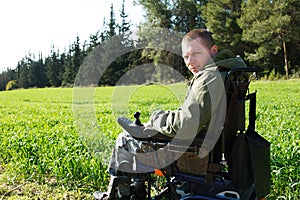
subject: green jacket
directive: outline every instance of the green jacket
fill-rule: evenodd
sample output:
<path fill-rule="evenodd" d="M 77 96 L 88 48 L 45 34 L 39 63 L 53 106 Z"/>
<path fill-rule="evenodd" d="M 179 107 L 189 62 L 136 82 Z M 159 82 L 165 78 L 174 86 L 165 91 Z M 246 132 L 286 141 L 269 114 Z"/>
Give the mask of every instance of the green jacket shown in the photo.
<path fill-rule="evenodd" d="M 167 111 L 159 110 L 153 113 L 150 119 L 152 127 L 163 134 L 173 137 L 190 140 L 194 138 L 196 135 L 203 134 L 202 137 L 206 137 L 206 133 L 210 127 L 211 130 L 213 124 L 213 132 L 221 132 L 222 129 L 226 111 L 226 97 L 224 87 L 223 75 L 217 70 L 220 68 L 230 69 L 236 67 L 247 67 L 243 60 L 240 57 L 236 56 L 229 50 L 224 50 L 219 53 L 213 58 L 214 62 L 207 65 L 203 68 L 203 70 L 196 74 L 188 84 L 188 90 L 184 103 L 176 110 L 169 110 Z M 220 136 L 217 134 L 213 136 L 213 141 Z"/>

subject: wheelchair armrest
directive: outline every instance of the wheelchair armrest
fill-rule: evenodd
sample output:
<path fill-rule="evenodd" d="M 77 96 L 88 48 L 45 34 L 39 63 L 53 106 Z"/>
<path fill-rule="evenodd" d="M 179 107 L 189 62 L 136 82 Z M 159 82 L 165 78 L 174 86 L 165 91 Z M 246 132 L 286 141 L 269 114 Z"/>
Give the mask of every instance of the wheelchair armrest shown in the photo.
<path fill-rule="evenodd" d="M 170 145 L 180 146 L 181 144 L 185 144 L 189 143 L 188 140 L 184 140 L 176 138 L 163 134 L 157 130 L 152 127 L 148 127 L 144 128 L 144 126 L 139 126 L 134 123 L 130 120 L 124 117 L 119 117 L 118 116 L 117 121 L 123 128 L 126 131 L 135 139 L 140 141 L 149 142 L 160 143 L 164 143 L 166 144 L 171 142 L 172 144 Z M 193 139 L 190 144 L 193 146 L 199 146 L 203 143 L 203 138 L 202 138 L 197 137 Z"/>
<path fill-rule="evenodd" d="M 148 141 L 159 142 L 166 143 L 170 143 L 171 141 L 171 145 L 175 147 L 175 146 L 178 147 L 183 146 L 180 144 L 186 144 L 190 143 L 190 147 L 191 146 L 195 147 L 196 146 L 200 147 L 203 142 L 204 139 L 198 136 L 197 138 L 197 136 L 190 142 L 186 139 L 182 139 L 171 137 L 167 135 L 163 134 L 155 129 L 151 127 L 148 127 L 143 130 L 143 136 L 144 138 L 148 138 Z M 186 148 L 185 146 L 184 148 Z"/>
<path fill-rule="evenodd" d="M 163 134 L 157 130 L 152 127 L 148 127 L 143 130 L 143 135 L 144 137 L 150 139 L 148 140 L 157 141 L 163 141 L 168 142 L 172 140 L 173 138 L 169 136 Z"/>

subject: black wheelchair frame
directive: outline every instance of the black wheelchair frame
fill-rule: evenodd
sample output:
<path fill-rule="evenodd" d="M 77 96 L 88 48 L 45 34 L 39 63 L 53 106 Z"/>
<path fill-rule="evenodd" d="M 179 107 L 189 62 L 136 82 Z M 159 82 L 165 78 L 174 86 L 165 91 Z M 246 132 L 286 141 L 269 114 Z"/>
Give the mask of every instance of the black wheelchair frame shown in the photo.
<path fill-rule="evenodd" d="M 176 170 L 176 161 L 169 166 L 156 170 L 166 178 L 166 187 L 158 194 L 151 198 L 151 189 L 153 186 L 153 179 L 152 181 L 153 171 L 147 175 L 148 199 L 157 200 L 162 199 L 179 200 L 189 200 L 194 199 L 211 200 L 230 199 L 235 200 L 240 199 L 244 200 L 261 199 L 266 197 L 270 191 L 270 143 L 263 138 L 255 131 L 256 111 L 256 92 L 249 93 L 249 85 L 252 78 L 256 78 L 255 73 L 262 71 L 261 68 L 239 68 L 237 67 L 230 70 L 221 70 L 221 73 L 225 74 L 224 82 L 225 86 L 227 102 L 227 108 L 226 117 L 223 130 L 221 135 L 213 150 L 209 154 L 209 162 L 206 173 L 202 175 L 196 175 Z M 163 148 L 167 145 L 171 138 L 160 133 L 152 134 L 147 138 L 143 138 L 142 141 L 151 142 L 156 149 Z M 248 128 L 245 128 L 246 121 L 245 106 L 247 101 L 249 101 Z M 135 114 L 135 121 L 136 125 L 141 125 L 139 118 L 139 114 Z M 188 150 L 191 152 L 198 148 L 193 146 L 197 141 L 196 139 Z M 132 136 L 138 140 L 142 138 Z"/>

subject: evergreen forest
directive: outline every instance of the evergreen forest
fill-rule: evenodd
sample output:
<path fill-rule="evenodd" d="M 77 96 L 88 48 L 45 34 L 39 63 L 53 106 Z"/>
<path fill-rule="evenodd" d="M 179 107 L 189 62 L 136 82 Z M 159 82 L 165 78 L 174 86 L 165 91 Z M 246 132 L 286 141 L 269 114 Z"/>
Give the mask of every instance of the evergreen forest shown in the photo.
<path fill-rule="evenodd" d="M 115 55 L 121 55 L 105 62 L 108 66 L 105 71 L 101 71 L 101 79 L 88 83 L 99 86 L 115 86 L 124 73 L 138 66 L 151 63 L 155 66 L 164 65 L 168 66 L 180 73 L 185 78 L 191 76 L 182 59 L 178 54 L 164 50 L 157 45 L 153 45 L 153 41 L 146 40 L 148 35 L 158 34 L 148 30 L 144 31 L 143 27 L 157 27 L 184 34 L 195 28 L 206 28 L 212 33 L 220 49 L 229 49 L 244 58 L 249 66 L 262 68 L 265 70 L 259 77 L 268 79 L 281 78 L 287 79 L 300 77 L 300 61 L 299 57 L 300 47 L 300 1 L 296 0 L 135 0 L 135 3 L 141 5 L 145 12 L 145 18 L 138 27 L 140 38 L 146 38 L 137 40 L 131 37 L 133 28 L 125 8 L 123 0 L 122 8 L 117 14 L 112 4 L 108 21 L 103 20 L 103 26 L 95 33 L 91 33 L 89 41 L 83 41 L 77 36 L 74 41 L 65 52 L 59 52 L 53 45 L 50 55 L 46 55 L 31 53 L 25 56 L 20 60 L 15 68 L 8 68 L 0 74 L 0 90 L 8 90 L 18 88 L 73 87 L 80 67 L 96 48 L 110 48 L 117 51 Z M 152 81 L 167 82 L 172 79 L 172 74 L 159 67 L 155 72 L 155 77 L 146 76 L 141 78 L 136 76 L 132 77 L 137 79 L 133 83 L 142 83 L 146 81 Z M 119 45 L 115 48 L 108 42 L 117 39 Z M 120 23 L 116 19 L 116 15 L 120 16 Z M 175 46 L 181 44 L 171 44 Z"/>

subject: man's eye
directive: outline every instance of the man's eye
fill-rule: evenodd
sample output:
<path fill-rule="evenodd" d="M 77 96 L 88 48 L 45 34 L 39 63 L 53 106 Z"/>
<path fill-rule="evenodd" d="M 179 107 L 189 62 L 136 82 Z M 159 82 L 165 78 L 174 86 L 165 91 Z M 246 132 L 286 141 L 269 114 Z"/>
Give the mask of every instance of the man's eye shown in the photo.
<path fill-rule="evenodd" d="M 191 54 L 183 56 L 184 59 L 188 59 L 189 57 L 193 57 L 198 55 L 203 53 L 201 52 L 203 51 L 195 51 L 197 52 L 192 52 Z"/>
<path fill-rule="evenodd" d="M 202 53 L 201 51 L 195 51 L 197 52 L 193 52 L 191 55 L 191 56 L 195 56 Z"/>

